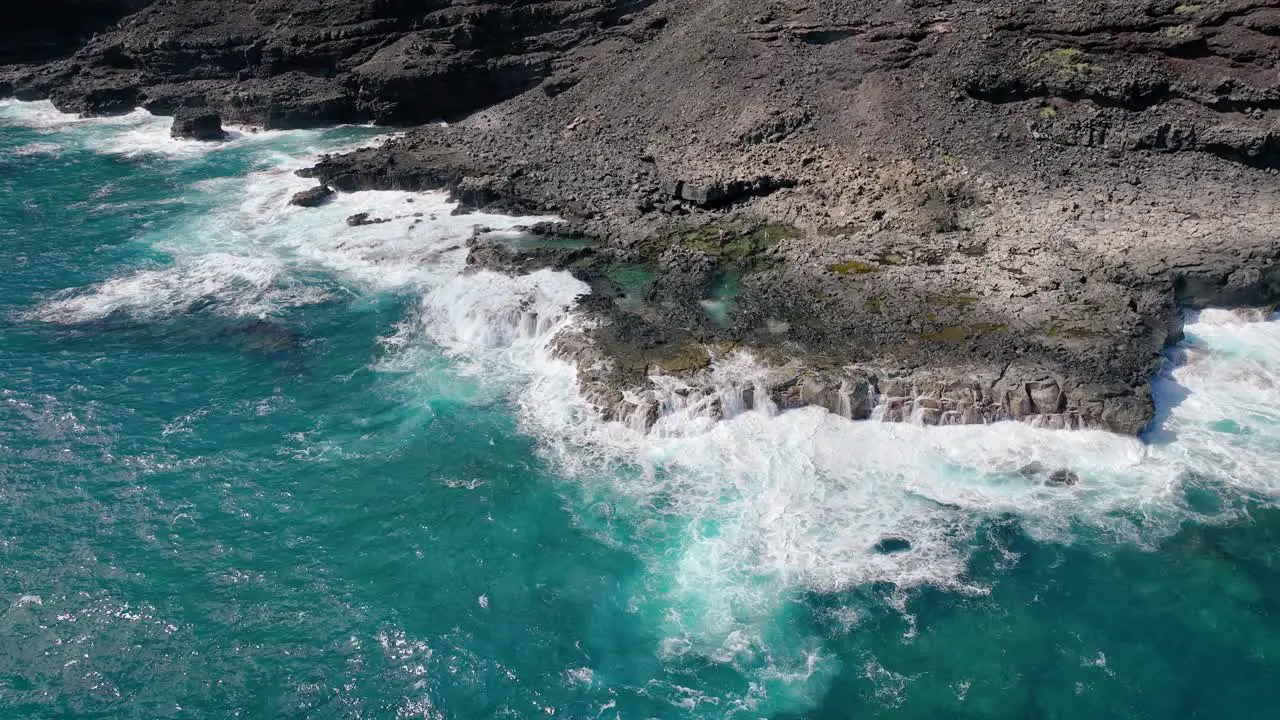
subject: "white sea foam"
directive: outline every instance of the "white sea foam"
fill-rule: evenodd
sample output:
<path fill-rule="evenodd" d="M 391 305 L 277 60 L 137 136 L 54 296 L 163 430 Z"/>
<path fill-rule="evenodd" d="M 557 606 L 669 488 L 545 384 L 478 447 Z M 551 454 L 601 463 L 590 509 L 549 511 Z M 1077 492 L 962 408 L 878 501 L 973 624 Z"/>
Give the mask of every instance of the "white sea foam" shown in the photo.
<path fill-rule="evenodd" d="M 131 155 L 154 154 L 184 154 L 195 155 L 217 146 L 213 144 L 173 139 L 169 134 L 170 119 L 156 116 L 140 108 L 126 114 L 108 117 L 85 117 L 60 112 L 48 101 L 26 102 L 4 99 L 0 104 L 0 123 L 33 129 L 64 142 L 73 143 L 111 154 Z"/>
<path fill-rule="evenodd" d="M 178 254 L 200 254 L 215 248 L 263 255 L 278 259 L 296 271 L 317 270 L 330 273 L 359 292 L 405 289 L 429 290 L 458 274 L 465 262 L 464 244 L 476 227 L 506 228 L 547 218 L 517 218 L 479 213 L 459 216 L 449 214 L 455 206 L 441 193 L 377 192 L 338 193 L 332 200 L 319 208 L 300 208 L 287 203 L 293 193 L 314 185 L 314 181 L 297 177 L 293 171 L 307 160 L 281 161 L 276 168 L 241 179 L 207 182 L 200 189 L 214 198 L 227 194 L 240 199 L 237 203 L 217 209 L 201 221 L 176 234 L 151 239 L 156 248 Z M 387 222 L 351 227 L 344 219 L 361 212 Z"/>
<path fill-rule="evenodd" d="M 54 142 L 30 144 L 19 150 L 28 154 L 50 154 L 65 143 L 108 154 L 129 157 L 156 155 L 180 158 L 192 158 L 245 145 L 276 146 L 286 145 L 295 152 L 312 153 L 328 149 L 314 144 L 320 135 L 311 131 L 269 131 L 247 126 L 227 125 L 227 139 L 213 142 L 174 138 L 170 134 L 172 118 L 154 115 L 140 107 L 126 114 L 104 117 L 87 117 L 60 112 L 48 101 L 28 101 L 0 100 L 0 125 L 11 125 L 35 130 L 50 137 Z M 351 141 L 342 149 L 352 149 L 366 144 L 382 142 L 392 135 L 383 135 L 378 137 Z"/>
<path fill-rule="evenodd" d="M 33 142 L 16 148 L 11 151 L 14 155 L 21 156 L 44 156 L 55 155 L 61 150 L 61 146 L 55 143 L 43 142 Z"/>
<path fill-rule="evenodd" d="M 483 214 L 451 216 L 452 205 L 442 193 L 374 192 L 343 193 L 320 208 L 300 208 L 289 204 L 290 195 L 315 183 L 292 173 L 308 160 L 286 155 L 271 169 L 242 178 L 207 181 L 196 188 L 212 208 L 193 223 L 144 235 L 142 242 L 175 258 L 171 265 L 123 274 L 88 288 L 70 290 L 38 307 L 32 314 L 42 320 L 61 323 L 87 322 L 120 313 L 147 320 L 178 316 L 199 308 L 236 317 L 265 317 L 298 306 L 330 300 L 332 287 L 314 282 L 316 273 L 336 278 L 347 293 L 413 289 L 425 292 L 448 285 L 465 265 L 464 244 L 477 224 L 500 229 L 547 218 L 516 218 Z M 362 211 L 387 222 L 353 228 L 344 219 Z"/>
<path fill-rule="evenodd" d="M 796 598 L 882 582 L 901 589 L 930 584 L 969 593 L 985 592 L 967 573 L 969 547 L 986 521 L 1011 517 L 1037 539 L 1068 543 L 1083 535 L 1140 543 L 1155 542 L 1187 518 L 1224 519 L 1234 505 L 1195 502 L 1188 490 L 1280 498 L 1280 482 L 1271 470 L 1280 462 L 1280 324 L 1239 313 L 1201 312 L 1187 327 L 1189 339 L 1155 389 L 1163 418 L 1148 443 L 1095 431 L 1051 431 L 1017 423 L 952 427 L 851 422 L 818 409 L 737 411 L 718 423 L 692 406 L 674 408 L 650 434 L 599 421 L 577 395 L 575 371 L 548 354 L 550 339 L 577 321 L 570 307 L 586 286 L 564 273 L 541 271 L 518 279 L 484 272 L 464 275 L 464 242 L 476 224 L 503 229 L 538 219 L 477 215 L 455 217 L 442 195 L 389 192 L 343 194 L 317 210 L 290 207 L 288 195 L 311 184 L 290 172 L 304 161 L 286 152 L 271 169 L 240 180 L 204 182 L 198 189 L 213 209 L 190 226 L 143 238 L 175 259 L 170 267 L 141 269 L 49 301 L 35 312 L 53 322 L 79 322 L 123 311 L 142 318 L 172 317 L 203 305 L 238 314 L 268 314 L 326 297 L 307 278 L 320 272 L 348 293 L 411 292 L 422 296 L 420 305 L 385 342 L 390 351 L 378 370 L 437 372 L 440 350 L 458 364 L 518 389 L 522 421 L 565 475 L 570 507 L 586 521 L 600 515 L 610 521 L 604 539 L 637 551 L 650 568 L 636 607 L 656 618 L 662 638 L 656 650 L 670 662 L 698 656 L 733 665 L 761 682 L 728 704 L 754 711 L 762 702 L 804 705 L 834 671 L 814 638 L 799 637 L 782 647 L 771 629 Z M 1032 462 L 1076 472 L 1082 481 L 1074 487 L 1048 487 L 1018 470 Z M 762 368 L 737 354 L 715 366 L 723 385 L 747 385 Z M 349 228 L 343 220 L 360 211 L 389 222 Z M 857 607 L 828 611 L 845 624 L 857 622 Z M 674 703 L 717 702 L 670 689 Z M 890 690 L 906 678 L 884 676 Z"/>
<path fill-rule="evenodd" d="M 218 314 L 236 317 L 264 317 L 282 309 L 321 302 L 327 298 L 326 290 L 282 276 L 283 264 L 271 259 L 214 253 L 162 269 L 144 270 L 111 279 L 87 289 L 72 291 L 35 309 L 34 316 L 43 321 L 64 324 L 88 322 L 118 314 L 126 314 L 140 320 L 153 320 L 181 315 L 205 305 Z"/>
<path fill-rule="evenodd" d="M 1206 522 L 1231 518 L 1238 503 L 1196 503 L 1189 492 L 1204 482 L 1217 496 L 1245 493 L 1271 500 L 1280 496 L 1273 470 L 1280 458 L 1280 325 L 1247 314 L 1206 312 L 1191 318 L 1186 342 L 1155 386 L 1164 421 L 1148 442 L 1097 431 L 1052 431 L 1020 423 L 950 427 L 848 421 L 814 407 L 786 412 L 755 410 L 716 423 L 687 409 L 668 414 L 648 435 L 598 421 L 576 395 L 574 370 L 546 355 L 546 339 L 576 319 L 538 309 L 539 326 L 530 333 L 515 332 L 530 304 L 524 280 L 465 277 L 450 282 L 470 290 L 435 294 L 446 310 L 423 318 L 436 338 L 448 337 L 450 352 L 487 357 L 526 379 L 520 402 L 526 427 L 540 435 L 547 454 L 576 484 L 572 491 L 583 514 L 602 513 L 628 530 L 617 540 L 631 548 L 650 548 L 646 605 L 661 608 L 661 654 L 672 661 L 691 654 L 775 677 L 805 678 L 786 685 L 802 696 L 831 672 L 805 673 L 814 656 L 804 644 L 788 650 L 770 643 L 770 629 L 799 593 L 830 593 L 879 582 L 906 589 L 928 584 L 974 594 L 986 591 L 967 575 L 970 549 L 984 523 L 1008 517 L 1041 541 L 1071 543 L 1082 537 L 1143 545 L 1157 542 L 1192 517 Z M 1052 487 L 1019 471 L 1030 464 L 1073 470 L 1081 479 L 1076 487 Z M 724 381 L 747 386 L 760 367 L 737 355 L 716 368 Z"/>

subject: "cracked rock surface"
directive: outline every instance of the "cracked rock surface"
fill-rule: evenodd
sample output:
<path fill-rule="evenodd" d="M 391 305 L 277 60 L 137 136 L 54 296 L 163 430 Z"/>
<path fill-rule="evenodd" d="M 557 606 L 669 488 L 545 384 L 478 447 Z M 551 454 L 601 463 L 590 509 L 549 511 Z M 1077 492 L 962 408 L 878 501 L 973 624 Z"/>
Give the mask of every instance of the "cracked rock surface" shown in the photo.
<path fill-rule="evenodd" d="M 358 120 L 420 126 L 381 147 L 325 159 L 308 173 L 333 190 L 446 188 L 467 207 L 558 214 L 567 221 L 532 233 L 596 242 L 589 248 L 521 253 L 480 236 L 472 243 L 472 267 L 514 271 L 550 266 L 571 270 L 596 289 L 580 306 L 591 321 L 557 340 L 557 353 L 577 361 L 583 390 L 605 416 L 647 425 L 677 396 L 716 409 L 716 360 L 749 352 L 769 369 L 741 387 L 742 404 L 817 405 L 847 416 L 958 424 L 1024 417 L 1054 427 L 1093 426 L 1137 434 L 1153 416 L 1149 385 L 1165 347 L 1180 338 L 1182 309 L 1209 306 L 1267 306 L 1280 299 L 1280 70 L 1280 8 L 1262 0 L 1025 2 L 798 0 L 593 0 L 507 3 L 242 0 L 236 3 L 154 2 L 61 60 L 0 69 L 0 91 L 54 100 L 62 109 L 85 112 L 208 110 L 228 121 L 292 127 Z"/>

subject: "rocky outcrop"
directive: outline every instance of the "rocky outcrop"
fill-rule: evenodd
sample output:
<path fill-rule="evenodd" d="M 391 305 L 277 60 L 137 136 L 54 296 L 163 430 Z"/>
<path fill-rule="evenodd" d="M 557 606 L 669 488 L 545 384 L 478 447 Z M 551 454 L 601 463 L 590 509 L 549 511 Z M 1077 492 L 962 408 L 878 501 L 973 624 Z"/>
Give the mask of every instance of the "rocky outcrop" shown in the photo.
<path fill-rule="evenodd" d="M 290 198 L 290 204 L 293 205 L 306 208 L 317 207 L 329 201 L 334 194 L 334 189 L 322 184 L 296 193 Z"/>
<path fill-rule="evenodd" d="M 159 113 L 203 107 L 229 120 L 279 127 L 360 120 L 406 124 L 438 119 L 379 146 L 325 159 L 304 174 L 333 189 L 444 189 L 467 209 L 559 214 L 575 237 L 594 246 L 523 252 L 476 238 L 469 263 L 510 272 L 557 266 L 588 281 L 595 292 L 581 302 L 582 325 L 555 342 L 558 354 L 578 361 L 582 389 L 605 416 L 648 427 L 666 412 L 814 404 L 844 415 L 945 424 L 1020 418 L 1054 427 L 1101 427 L 1134 434 L 1152 418 L 1150 383 L 1167 345 L 1180 339 L 1182 308 L 1280 302 L 1280 14 L 1264 0 L 1024 3 L 1011 0 L 878 3 L 863 0 L 534 0 L 518 3 L 291 0 L 154 3 L 61 62 L 0 72 L 0 88 L 81 112 L 119 112 L 139 103 Z M 723 366 L 756 357 L 760 382 L 726 384 Z"/>
<path fill-rule="evenodd" d="M 724 207 L 742 202 L 753 197 L 765 196 L 777 190 L 796 186 L 796 180 L 789 178 L 776 178 L 765 175 L 750 179 L 696 181 L 676 180 L 667 181 L 663 185 L 663 193 L 673 200 L 687 202 L 702 208 L 712 209 Z"/>
<path fill-rule="evenodd" d="M 5 2 L 0 9 L 0 64 L 37 62 L 46 61 L 74 53 L 96 33 L 107 30 L 121 19 L 146 7 L 153 0 L 46 0 L 36 3 Z"/>
<path fill-rule="evenodd" d="M 96 14 L 86 10 L 84 24 L 98 31 L 97 17 L 117 19 L 128 11 L 141 9 L 118 26 L 93 37 L 70 58 L 42 67 L 9 72 L 4 84 L 23 97 L 48 96 L 63 111 L 90 114 L 114 114 L 140 105 L 159 114 L 171 114 L 181 107 L 204 107 L 231 121 L 273 127 L 299 127 L 362 121 L 401 125 L 455 118 L 525 91 L 552 75 L 559 55 L 620 20 L 639 0 L 543 0 L 504 4 L 434 0 L 411 4 L 373 0 L 291 0 L 267 2 L 236 0 L 69 2 L 101 9 Z"/>
<path fill-rule="evenodd" d="M 180 110 L 174 117 L 170 135 L 176 138 L 192 139 L 204 141 L 217 141 L 226 139 L 227 134 L 222 125 L 220 116 L 214 112 L 195 110 Z"/>
<path fill-rule="evenodd" d="M 388 218 L 372 217 L 367 211 L 350 215 L 346 220 L 346 225 L 355 227 L 386 223 L 391 220 Z"/>
<path fill-rule="evenodd" d="M 1151 419 L 1150 395 L 1122 384 L 1112 386 L 1080 385 L 1071 379 L 1042 376 L 1043 368 L 1031 366 L 994 372 L 982 367 L 948 367 L 905 374 L 897 370 L 858 365 L 818 370 L 811 359 L 792 358 L 783 363 L 760 362 L 747 347 L 687 344 L 674 354 L 664 348 L 629 355 L 610 350 L 597 334 L 600 328 L 590 323 L 564 332 L 554 340 L 553 354 L 576 365 L 583 395 L 605 419 L 621 421 L 638 429 L 649 429 L 664 416 L 690 410 L 716 419 L 748 410 L 775 411 L 816 406 L 847 419 L 943 425 L 981 424 L 1016 419 L 1051 429 L 1099 428 L 1129 434 L 1138 434 Z"/>

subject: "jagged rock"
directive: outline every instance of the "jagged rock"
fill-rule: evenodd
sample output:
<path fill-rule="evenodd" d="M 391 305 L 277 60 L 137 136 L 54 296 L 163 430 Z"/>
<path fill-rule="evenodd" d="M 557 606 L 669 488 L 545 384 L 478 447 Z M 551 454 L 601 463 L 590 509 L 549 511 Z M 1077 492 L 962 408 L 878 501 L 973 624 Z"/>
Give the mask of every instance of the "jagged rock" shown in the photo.
<path fill-rule="evenodd" d="M 12 4 L 0 11 L 0 64 L 44 61 L 76 51 L 96 33 L 105 30 L 122 18 L 143 8 L 153 0 L 59 0 L 54 2 Z"/>
<path fill-rule="evenodd" d="M 1028 384 L 1027 391 L 1033 411 L 1040 414 L 1049 414 L 1061 412 L 1065 405 L 1065 396 L 1060 390 L 1056 381 L 1047 379 Z"/>
<path fill-rule="evenodd" d="M 329 201 L 334 194 L 334 190 L 326 185 L 319 185 L 315 187 L 295 193 L 290 200 L 290 204 L 308 208 L 317 207 Z"/>
<path fill-rule="evenodd" d="M 198 111 L 180 111 L 174 118 L 171 129 L 171 135 L 176 138 L 182 138 L 206 141 L 216 141 L 225 139 L 228 135 L 222 127 L 221 118 L 216 112 Z"/>
<path fill-rule="evenodd" d="M 346 220 L 346 224 L 353 227 L 385 223 L 391 221 L 386 218 L 371 217 L 370 213 L 366 212 L 361 212 L 348 217 Z"/>
<path fill-rule="evenodd" d="M 524 274 L 547 268 L 564 270 L 593 256 L 594 250 L 586 248 L 544 247 L 520 250 L 485 237 L 483 232 L 477 232 L 468 242 L 469 251 L 466 260 L 467 266 L 473 270 L 485 270 L 513 275 Z M 587 282 L 594 278 L 584 277 Z"/>
<path fill-rule="evenodd" d="M 1075 472 L 1064 468 L 1060 468 L 1051 472 L 1046 479 L 1045 484 L 1053 486 L 1072 486 L 1078 484 L 1079 478 Z"/>
<path fill-rule="evenodd" d="M 663 187 L 665 193 L 675 199 L 680 199 L 704 208 L 719 208 L 743 201 L 749 198 L 767 195 L 777 190 L 795 186 L 795 180 L 788 178 L 777 178 L 769 176 L 760 176 L 750 180 L 695 182 L 680 180 L 667 181 Z"/>
<path fill-rule="evenodd" d="M 69 98 L 59 108 L 64 111 L 89 116 L 108 116 L 125 114 L 139 108 L 145 96 L 139 87 L 132 85 L 117 86 L 103 85 L 96 85 L 73 98 Z M 63 97 L 57 89 L 52 96 L 56 98 Z"/>
<path fill-rule="evenodd" d="M 529 226 L 524 230 L 531 235 L 539 237 L 546 237 L 579 240 L 589 237 L 590 233 L 584 225 L 577 223 L 558 221 L 542 221 Z"/>
<path fill-rule="evenodd" d="M 443 189 L 462 203 L 459 213 L 480 209 L 559 215 L 596 241 L 593 255 L 569 266 L 598 292 L 579 302 L 585 329 L 559 350 L 579 362 L 580 383 L 602 412 L 652 420 L 649 400 L 622 411 L 619 397 L 654 392 L 654 367 L 691 385 L 725 347 L 754 352 L 780 375 L 742 400 L 814 404 L 858 418 L 874 401 L 876 417 L 944 424 L 1022 419 L 1049 428 L 1097 427 L 1138 434 L 1153 417 L 1150 383 L 1166 346 L 1181 339 L 1181 308 L 1280 301 L 1280 168 L 1275 10 L 1266 0 L 1233 0 L 1231 8 L 1163 3 L 1042 4 L 995 0 L 977 11 L 957 3 L 724 3 L 711 14 L 684 0 L 384 3 L 373 0 L 230 0 L 222 3 L 152 3 L 59 61 L 0 68 L 0 91 L 86 113 L 123 113 L 138 104 L 162 115 L 202 106 L 230 121 L 281 127 L 361 121 L 427 123 L 379 146 L 324 159 L 305 174 L 338 191 Z M 565 257 L 511 255 L 500 248 L 475 247 L 472 267 L 561 267 Z M 619 291 L 609 272 L 654 272 L 649 293 Z M 732 309 L 714 323 L 700 303 L 722 280 Z M 858 372 L 868 376 L 866 396 L 852 394 Z"/>
<path fill-rule="evenodd" d="M 27 10 L 0 28 L 0 61 L 14 62 L 76 52 L 74 57 L 42 69 L 23 83 L 39 85 L 63 111 L 99 114 L 126 112 L 141 104 L 160 114 L 170 114 L 193 99 L 233 120 L 279 128 L 361 121 L 408 124 L 455 118 L 525 91 L 552 75 L 554 60 L 641 1 L 625 0 L 565 3 L 549 0 L 503 5 L 472 0 L 421 3 L 414 7 L 375 0 L 284 0 L 268 3 L 245 0 L 170 3 L 141 0 L 67 0 L 74 7 L 53 11 Z M 107 31 L 110 23 L 135 10 L 129 20 Z"/>
<path fill-rule="evenodd" d="M 675 303 L 681 300 L 695 302 L 707 296 L 718 272 L 718 266 L 714 258 L 702 250 L 673 245 L 661 254 L 657 260 L 660 271 L 658 280 L 649 289 L 647 299 L 651 302 Z"/>

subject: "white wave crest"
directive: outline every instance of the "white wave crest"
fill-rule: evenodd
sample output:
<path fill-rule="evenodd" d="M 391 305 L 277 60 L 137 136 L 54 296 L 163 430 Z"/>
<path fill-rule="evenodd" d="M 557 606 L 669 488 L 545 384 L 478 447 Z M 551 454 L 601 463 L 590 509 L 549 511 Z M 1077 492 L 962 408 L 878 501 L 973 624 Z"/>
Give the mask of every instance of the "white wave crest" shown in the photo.
<path fill-rule="evenodd" d="M 211 208 L 183 225 L 150 232 L 138 241 L 175 258 L 171 267 L 130 272 L 87 288 L 70 290 L 38 307 L 29 317 L 64 324 L 96 320 L 115 313 L 126 313 L 140 321 L 172 317 L 204 307 L 232 316 L 265 316 L 330 299 L 327 291 L 316 285 L 316 274 L 334 279 L 351 292 L 428 291 L 455 278 L 464 266 L 466 241 L 477 225 L 500 229 L 548 218 L 518 218 L 481 214 L 453 216 L 454 206 L 443 193 L 377 192 L 342 193 L 320 208 L 301 208 L 288 204 L 292 194 L 316 182 L 295 176 L 293 169 L 307 164 L 306 156 L 283 153 L 273 168 L 243 177 L 202 182 L 188 201 Z M 353 227 L 345 219 L 362 212 L 383 222 Z"/>
<path fill-rule="evenodd" d="M 544 311 L 523 283 L 544 286 L 554 274 L 544 273 L 541 280 L 461 277 L 429 300 L 437 309 L 422 318 L 451 352 L 486 357 L 523 379 L 520 398 L 524 425 L 542 438 L 546 453 L 575 483 L 567 489 L 586 523 L 607 522 L 615 542 L 637 550 L 651 568 L 642 603 L 662 618 L 661 654 L 673 660 L 690 654 L 754 669 L 757 676 L 827 677 L 815 671 L 812 647 L 779 648 L 773 626 L 803 593 L 829 593 L 881 583 L 904 590 L 929 584 L 971 594 L 986 591 L 967 575 L 971 549 L 986 523 L 1011 519 L 1039 541 L 1071 543 L 1082 537 L 1148 545 L 1160 541 L 1190 518 L 1213 522 L 1234 516 L 1231 501 L 1204 507 L 1188 493 L 1205 477 L 1218 493 L 1280 498 L 1280 482 L 1271 470 L 1280 463 L 1280 326 L 1245 314 L 1202 313 L 1187 326 L 1189 339 L 1156 385 L 1165 434 L 1146 441 L 1101 432 L 1048 430 L 1014 422 L 982 426 L 936 427 L 849 421 L 814 407 L 787 412 L 754 409 L 715 423 L 696 412 L 669 413 L 658 430 L 643 435 L 616 423 L 601 423 L 576 395 L 576 371 L 546 354 L 550 336 L 578 320 L 562 313 L 543 323 Z M 714 371 L 744 385 L 760 367 L 733 355 Z M 1047 485 L 1045 472 L 1061 468 L 1079 476 L 1075 486 Z"/>
<path fill-rule="evenodd" d="M 934 585 L 974 594 L 986 590 L 968 576 L 969 554 L 981 528 L 993 520 L 1012 519 L 1038 540 L 1069 543 L 1082 536 L 1153 543 L 1187 520 L 1231 517 L 1231 503 L 1201 503 L 1187 493 L 1191 485 L 1222 495 L 1238 492 L 1275 501 L 1280 486 L 1280 324 L 1247 314 L 1203 312 L 1187 324 L 1188 339 L 1156 386 L 1162 422 L 1148 443 L 1095 431 L 1052 431 L 1019 423 L 950 427 L 851 422 L 817 409 L 740 411 L 720 423 L 691 407 L 666 416 L 657 432 L 641 434 L 619 424 L 600 422 L 577 394 L 575 370 L 548 353 L 553 336 L 578 322 L 571 303 L 586 287 L 567 274 L 547 270 L 516 278 L 464 271 L 464 242 L 477 224 L 502 229 L 539 219 L 479 215 L 455 217 L 441 194 L 344 193 L 318 209 L 291 208 L 287 197 L 312 183 L 290 173 L 302 161 L 286 152 L 273 169 L 232 181 L 211 181 L 198 188 L 213 209 L 191 225 L 141 238 L 176 259 L 171 268 L 135 272 L 53 299 L 34 312 L 49 322 L 82 322 L 121 312 L 142 318 L 172 317 L 203 305 L 233 314 L 265 314 L 323 299 L 306 274 L 322 273 L 350 292 L 411 292 L 422 302 L 387 341 L 391 357 L 377 367 L 402 372 L 436 352 L 517 389 L 522 422 L 564 474 L 567 504 L 602 540 L 633 549 L 649 568 L 634 604 L 660 627 L 659 654 L 673 662 L 701 657 L 747 669 L 759 680 L 791 687 L 802 705 L 832 672 L 811 638 L 794 638 L 783 646 L 771 630 L 799 597 L 880 583 L 900 589 Z M 714 368 L 723 384 L 744 383 L 759 367 L 737 354 Z M 1053 487 L 1027 466 L 1070 470 L 1080 478 L 1075 486 Z M 351 228 L 344 219 L 360 211 L 387 222 Z M 766 691 L 763 684 L 739 701 L 752 712 Z M 423 363 L 423 372 L 439 373 L 439 364 Z M 835 614 L 857 618 L 856 607 Z"/>
<path fill-rule="evenodd" d="M 423 302 L 426 326 L 435 341 L 450 354 L 474 353 L 478 350 L 503 350 L 511 356 L 523 360 L 545 352 L 546 343 L 569 322 L 569 313 L 576 298 L 590 290 L 586 284 L 563 272 L 541 270 L 531 274 L 515 277 L 489 272 L 483 272 L 453 277 L 427 295 Z"/>
<path fill-rule="evenodd" d="M 265 317 L 284 309 L 323 302 L 329 295 L 321 288 L 284 277 L 281 263 L 265 258 L 251 258 L 219 253 L 214 253 L 169 268 L 140 271 L 111 279 L 83 290 L 72 291 L 40 306 L 32 313 L 35 318 L 47 322 L 62 324 L 84 323 L 122 314 L 137 320 L 150 321 L 177 316 L 206 307 L 213 313 L 231 317 Z"/>
<path fill-rule="evenodd" d="M 293 152 L 311 153 L 336 149 L 315 144 L 321 135 L 313 131 L 267 131 L 250 126 L 228 125 L 226 140 L 211 142 L 171 137 L 172 118 L 154 115 L 141 108 L 120 115 L 101 117 L 88 117 L 60 112 L 50 101 L 21 101 L 9 99 L 0 101 L 0 125 L 10 125 L 34 130 L 56 139 L 58 143 L 38 143 L 27 147 L 40 146 L 39 154 L 52 154 L 46 146 L 60 147 L 64 145 L 78 146 L 102 153 L 127 157 L 164 156 L 175 158 L 197 158 L 211 153 L 251 144 L 267 147 L 287 144 Z M 384 134 L 374 138 L 348 141 L 342 149 L 353 149 L 364 145 L 380 143 L 393 136 Z"/>
<path fill-rule="evenodd" d="M 15 155 L 21 157 L 44 156 L 56 155 L 61 150 L 61 146 L 55 143 L 41 142 L 33 142 L 13 149 L 11 152 Z"/>

